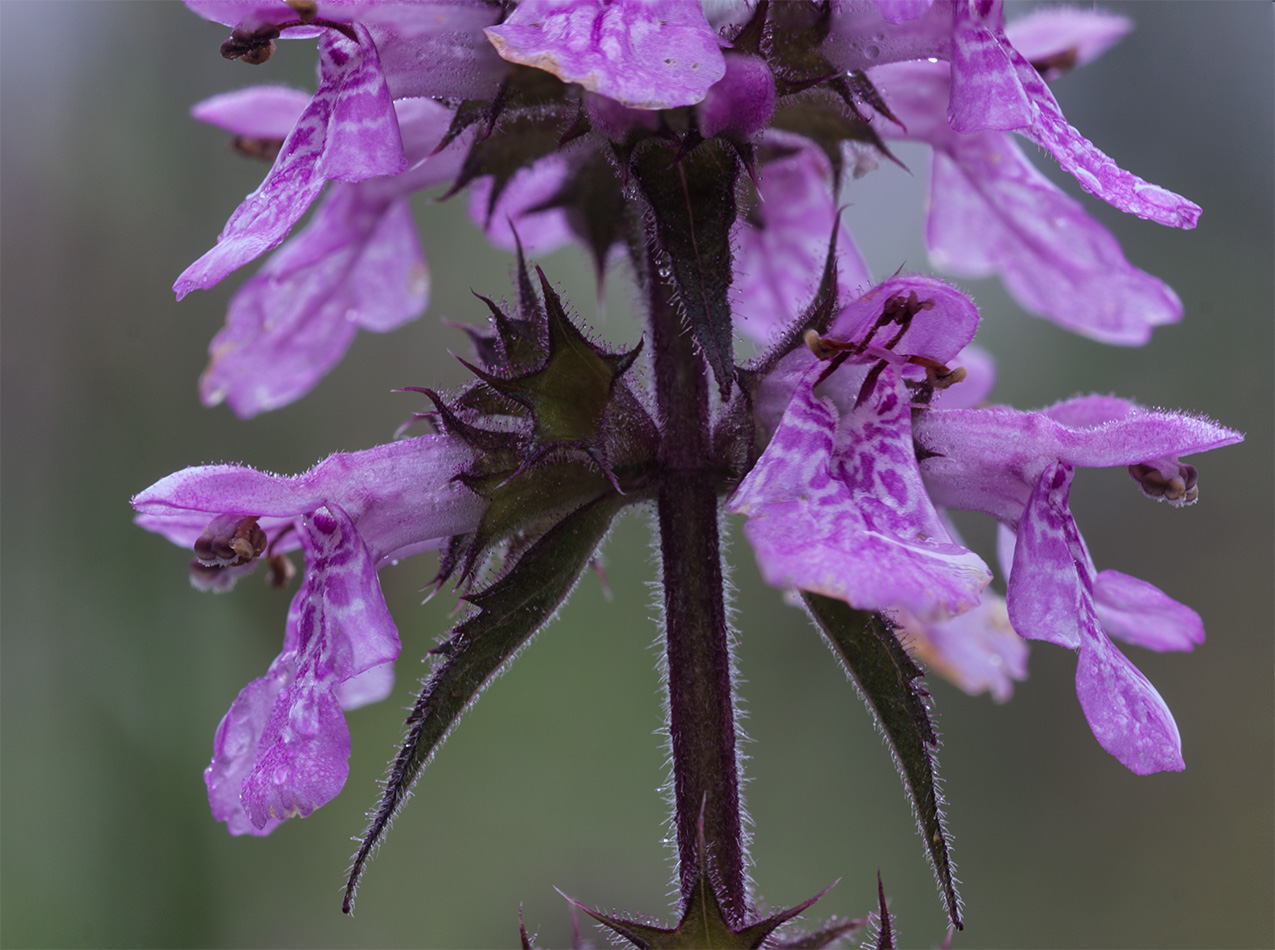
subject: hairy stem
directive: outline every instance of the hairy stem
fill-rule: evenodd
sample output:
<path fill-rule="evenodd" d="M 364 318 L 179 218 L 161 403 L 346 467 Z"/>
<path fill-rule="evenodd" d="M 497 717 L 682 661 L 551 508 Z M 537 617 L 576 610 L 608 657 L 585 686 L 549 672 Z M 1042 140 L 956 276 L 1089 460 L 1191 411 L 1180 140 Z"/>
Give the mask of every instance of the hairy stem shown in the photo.
<path fill-rule="evenodd" d="M 651 262 L 649 295 L 655 383 L 661 434 L 661 478 L 657 504 L 662 563 L 674 797 L 681 897 L 684 908 L 696 884 L 699 864 L 697 839 L 701 811 L 708 863 L 715 876 L 719 899 L 729 921 L 740 926 L 749 912 L 737 760 L 730 650 L 725 609 L 718 518 L 717 473 L 711 450 L 707 369 L 670 298 L 671 288 Z"/>

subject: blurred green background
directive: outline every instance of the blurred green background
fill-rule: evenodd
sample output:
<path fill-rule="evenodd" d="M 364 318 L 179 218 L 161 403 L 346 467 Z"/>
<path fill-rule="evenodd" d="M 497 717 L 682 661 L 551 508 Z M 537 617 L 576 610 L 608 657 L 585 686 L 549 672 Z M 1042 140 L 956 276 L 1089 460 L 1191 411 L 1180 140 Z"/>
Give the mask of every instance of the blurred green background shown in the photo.
<path fill-rule="evenodd" d="M 177 306 L 168 287 L 265 171 L 226 150 L 224 136 L 187 118 L 189 105 L 216 92 L 264 81 L 312 83 L 313 43 L 287 43 L 259 70 L 217 56 L 225 32 L 173 3 L 0 2 L 3 383 L 2 768 L 0 772 L 0 938 L 6 946 L 516 946 L 518 906 L 545 946 L 570 942 L 569 913 L 552 886 L 599 907 L 668 914 L 671 871 L 665 817 L 649 523 L 629 514 L 605 550 L 613 601 L 587 576 L 562 616 L 493 684 L 428 771 L 367 876 L 354 919 L 338 911 L 343 871 L 413 692 L 420 657 L 447 628 L 452 601 L 418 602 L 434 561 L 419 557 L 381 575 L 406 647 L 394 700 L 352 714 L 353 750 L 348 788 L 334 803 L 262 840 L 230 838 L 208 815 L 201 775 L 216 724 L 242 685 L 262 672 L 278 649 L 288 597 L 250 581 L 225 597 L 192 591 L 182 551 L 131 526 L 129 495 L 183 465 L 232 459 L 291 473 L 332 452 L 384 442 L 419 401 L 391 387 L 462 384 L 464 339 L 438 318 L 477 323 L 484 309 L 468 293 L 507 294 L 510 256 L 486 248 L 457 202 L 416 201 L 434 281 L 427 317 L 392 336 L 361 335 L 344 363 L 301 403 L 248 422 L 198 406 L 194 386 L 229 296 L 251 269 Z M 1247 443 L 1200 458 L 1201 503 L 1182 512 L 1141 499 L 1122 471 L 1082 472 L 1072 502 L 1097 564 L 1144 577 L 1203 613 L 1210 640 L 1192 655 L 1130 653 L 1174 709 L 1184 739 L 1186 773 L 1133 777 L 1094 743 L 1074 697 L 1074 656 L 1046 645 L 1033 650 L 1030 677 L 1005 707 L 931 682 L 946 743 L 941 756 L 969 925 L 953 946 L 1272 946 L 1272 7 L 1266 3 L 1125 4 L 1139 29 L 1105 58 L 1056 84 L 1068 118 L 1127 168 L 1198 201 L 1206 211 L 1196 232 L 1169 231 L 1085 201 L 1118 234 L 1131 260 L 1171 281 L 1188 314 L 1140 350 L 1101 347 L 1020 313 L 993 281 L 969 285 L 986 314 L 980 339 L 999 359 L 998 400 L 1029 408 L 1091 389 L 1203 412 L 1249 433 Z M 757 892 L 773 906 L 795 903 L 840 878 L 818 911 L 856 917 L 871 908 L 879 868 L 907 946 L 936 946 L 945 919 L 893 766 L 858 698 L 803 617 L 763 584 L 733 523 L 737 623 Z M 877 275 L 920 266 L 926 155 L 903 150 L 914 177 L 889 165 L 848 187 L 849 220 Z M 580 311 L 610 340 L 633 342 L 640 332 L 621 273 L 613 279 L 605 315 L 598 314 L 588 268 L 574 250 L 541 261 Z M 977 523 L 970 538 L 986 547 L 992 530 Z"/>

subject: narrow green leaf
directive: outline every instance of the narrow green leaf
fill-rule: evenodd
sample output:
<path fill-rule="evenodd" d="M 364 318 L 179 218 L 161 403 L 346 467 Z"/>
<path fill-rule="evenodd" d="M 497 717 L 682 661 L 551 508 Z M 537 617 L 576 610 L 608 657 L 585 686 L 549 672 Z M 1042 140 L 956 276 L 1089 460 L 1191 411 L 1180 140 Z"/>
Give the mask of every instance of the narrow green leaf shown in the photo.
<path fill-rule="evenodd" d="M 961 911 L 942 808 L 944 802 L 938 786 L 935 754 L 939 742 L 927 709 L 927 694 L 915 681 L 924 675 L 890 629 L 878 616 L 855 610 L 842 601 L 804 592 L 803 599 L 810 613 L 846 667 L 884 732 L 907 790 L 952 924 L 962 929 Z"/>
<path fill-rule="evenodd" d="M 379 803 L 364 834 L 349 873 L 343 905 L 345 913 L 352 909 L 356 888 L 367 863 L 406 798 L 414 781 L 464 712 L 503 665 L 543 627 L 565 599 L 588 564 L 626 499 L 607 494 L 566 517 L 523 553 L 514 568 L 483 591 L 468 598 L 479 610 L 457 626 L 450 638 L 433 652 L 443 657 L 430 674 L 407 721 L 410 730 L 391 765 Z"/>
<path fill-rule="evenodd" d="M 712 370 L 723 400 L 729 398 L 734 374 L 733 337 L 728 293 L 732 277 L 730 234 L 736 218 L 735 187 L 741 165 L 736 155 L 722 144 L 710 140 L 675 162 L 673 149 L 652 144 L 635 152 L 631 168 L 654 221 L 656 245 L 666 254 L 680 302 L 696 342 Z"/>

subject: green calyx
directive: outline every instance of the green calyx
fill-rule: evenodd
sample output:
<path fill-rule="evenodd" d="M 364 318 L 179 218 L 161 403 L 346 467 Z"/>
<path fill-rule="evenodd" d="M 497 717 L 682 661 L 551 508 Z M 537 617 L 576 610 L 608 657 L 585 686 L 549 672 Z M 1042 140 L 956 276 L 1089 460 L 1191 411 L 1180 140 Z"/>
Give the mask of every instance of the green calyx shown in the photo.
<path fill-rule="evenodd" d="M 506 561 L 579 509 L 609 495 L 637 502 L 650 493 L 658 449 L 657 429 L 642 404 L 623 379 L 641 351 L 641 344 L 627 352 L 613 354 L 589 340 L 570 318 L 560 298 L 538 267 L 539 295 L 519 251 L 518 312 L 510 314 L 483 297 L 491 312 L 491 333 L 470 332 L 481 366 L 462 360 L 478 379 L 450 402 L 431 391 L 421 390 L 434 402 L 436 426 L 475 447 L 475 462 L 457 478 L 488 503 L 477 531 L 455 541 L 443 565 L 440 581 L 459 567 L 461 583 L 468 583 L 475 569 L 503 542 Z"/>

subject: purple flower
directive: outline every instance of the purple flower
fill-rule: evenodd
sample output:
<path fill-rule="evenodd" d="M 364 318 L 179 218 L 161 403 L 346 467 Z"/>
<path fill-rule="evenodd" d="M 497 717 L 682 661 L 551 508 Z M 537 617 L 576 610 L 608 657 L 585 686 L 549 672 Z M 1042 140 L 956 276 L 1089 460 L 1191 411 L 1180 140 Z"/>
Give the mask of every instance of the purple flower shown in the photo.
<path fill-rule="evenodd" d="M 395 175 L 407 167 L 395 109 L 380 66 L 375 45 L 363 27 L 356 25 L 349 28 L 356 40 L 337 30 L 324 30 L 319 38 L 320 84 L 284 142 L 267 179 L 234 212 L 218 238 L 217 245 L 184 271 L 173 287 L 179 299 L 195 288 L 209 288 L 239 267 L 278 245 L 331 178 L 354 183 L 382 175 Z"/>
<path fill-rule="evenodd" d="M 1113 571 L 1097 572 L 1068 508 L 1068 493 L 1077 467 L 1126 466 L 1145 494 L 1176 505 L 1191 504 L 1198 494 L 1195 470 L 1176 457 L 1241 441 L 1241 434 L 1201 418 L 1139 407 L 1116 397 L 1079 397 L 1035 413 L 1006 408 L 930 410 L 921 414 L 913 430 L 922 454 L 921 470 L 931 497 L 938 505 L 990 513 L 1016 535 L 1007 595 L 1009 619 L 1018 635 L 1080 650 L 1076 692 L 1098 743 L 1127 767 L 1138 774 L 1183 768 L 1179 733 L 1165 703 L 1148 681 L 1110 642 L 1109 634 L 1155 650 L 1188 649 L 1204 638 L 1198 616 L 1147 583 Z"/>
<path fill-rule="evenodd" d="M 1011 43 L 1003 27 L 1003 17 L 1000 0 L 979 0 L 954 4 L 951 55 L 952 88 L 948 108 L 948 120 L 955 131 L 967 134 L 987 130 L 1018 131 L 1051 153 L 1058 162 L 1087 191 L 1119 209 L 1169 226 L 1193 228 L 1201 209 L 1188 200 L 1126 172 L 1067 123 L 1058 104 L 1037 69 Z"/>
<path fill-rule="evenodd" d="M 444 3 L 328 3 L 302 20 L 297 8 L 283 2 L 244 3 L 194 0 L 189 5 L 200 15 L 236 27 L 226 45 L 247 59 L 273 38 L 319 38 L 320 82 L 313 96 L 275 87 L 259 87 L 215 97 L 194 107 L 194 116 L 226 129 L 259 152 L 278 152 L 269 175 L 230 217 L 216 245 L 183 273 L 174 286 L 179 298 L 196 288 L 210 288 L 236 269 L 279 245 L 330 181 L 335 182 L 314 219 L 232 298 L 226 326 L 210 345 L 211 362 L 201 382 L 201 398 L 207 406 L 226 400 L 238 415 L 246 417 L 284 405 L 304 395 L 342 356 L 360 327 L 383 333 L 421 315 L 428 300 L 428 272 L 406 199 L 414 191 L 450 180 L 457 172 L 468 136 L 437 155 L 432 154 L 450 124 L 451 110 L 420 96 L 457 97 L 494 95 L 507 68 L 480 33 L 496 16 L 491 6 L 473 0 Z"/>
<path fill-rule="evenodd" d="M 756 56 L 729 53 L 725 57 L 725 72 L 722 78 L 711 86 L 697 109 L 699 132 L 707 138 L 725 131 L 746 138 L 758 133 L 768 125 L 774 113 L 776 98 L 774 77 L 764 59 Z"/>
<path fill-rule="evenodd" d="M 892 64 L 871 72 L 906 131 L 890 123 L 878 123 L 882 136 L 922 141 L 935 148 L 927 229 L 927 245 L 936 266 L 970 277 L 999 273 L 1010 293 L 1027 309 L 1090 337 L 1117 344 L 1145 344 L 1154 326 L 1179 320 L 1183 311 L 1177 296 L 1162 282 L 1129 264 L 1112 234 L 1037 171 L 1009 135 L 994 130 L 962 135 L 950 126 L 941 105 L 948 97 L 951 70 L 941 63 Z M 1115 40 L 1130 25 L 1123 18 L 1071 10 L 1049 46 L 1041 28 L 1055 23 L 1057 15 L 1032 15 L 1009 33 L 1024 36 L 1033 61 L 1052 62 L 1068 54 L 1071 61 L 1082 63 Z"/>
<path fill-rule="evenodd" d="M 848 359 L 818 364 L 810 352 L 797 351 L 780 363 L 758 401 L 773 404 L 787 391 L 792 393 L 764 453 L 729 501 L 730 510 L 748 515 L 745 532 L 756 553 L 764 578 L 774 586 L 807 590 L 844 600 L 861 609 L 905 608 L 921 620 L 936 620 L 974 607 L 991 574 L 979 558 L 954 541 L 926 493 L 917 464 L 912 435 L 910 395 L 903 379 L 908 356 L 921 356 L 940 365 L 957 353 L 972 336 L 978 315 L 969 299 L 939 282 L 923 278 L 895 278 L 873 289 L 839 314 L 829 336 L 856 344 Z M 903 309 L 902 331 L 882 318 Z"/>
<path fill-rule="evenodd" d="M 934 3 L 885 1 L 875 4 L 843 0 L 834 6 L 830 35 L 823 50 L 842 69 L 867 69 L 905 61 L 944 60 L 950 62 L 951 94 L 938 100 L 945 101 L 950 129 L 966 135 L 984 131 L 1018 131 L 1052 154 L 1061 166 L 1086 190 L 1123 211 L 1176 227 L 1193 227 L 1201 211 L 1196 204 L 1124 171 L 1069 124 L 1038 70 L 1012 45 L 1004 27 L 1002 0 L 938 0 Z M 1054 37 L 1068 41 L 1076 57 L 1095 55 L 1111 41 L 1111 21 L 1099 18 L 1091 32 L 1071 22 Z M 1024 42 L 1040 43 L 1042 29 L 1031 27 L 1023 32 Z"/>
<path fill-rule="evenodd" d="M 400 175 L 332 185 L 307 227 L 290 238 L 231 299 L 226 325 L 210 343 L 210 363 L 201 381 L 201 397 L 207 406 L 226 400 L 238 416 L 247 417 L 284 405 L 306 394 L 343 356 L 360 328 L 383 333 L 421 315 L 428 301 L 429 273 L 407 200 L 411 192 L 447 181 L 456 173 L 464 148 L 460 141 L 437 155 L 430 154 L 448 127 L 450 111 L 426 99 L 406 99 L 394 104 L 410 169 Z M 265 86 L 219 96 L 195 107 L 195 116 L 247 137 L 264 128 L 263 114 L 276 114 L 279 125 L 286 129 L 286 91 L 294 107 L 302 94 Z"/>
<path fill-rule="evenodd" d="M 325 0 L 305 19 L 300 11 L 304 4 L 295 6 L 283 0 L 185 0 L 187 6 L 199 16 L 235 28 L 231 40 L 273 39 L 273 26 L 283 40 L 318 37 L 329 31 L 349 30 L 356 23 L 367 31 L 376 48 L 382 74 L 393 99 L 424 96 L 446 99 L 485 98 L 495 95 L 508 69 L 481 31 L 496 21 L 500 8 L 483 0 L 440 0 L 392 2 L 385 0 Z"/>
<path fill-rule="evenodd" d="M 848 397 L 856 401 L 873 361 L 892 362 L 906 381 L 914 382 L 926 379 L 926 371 L 918 364 L 909 362 L 907 356 L 925 357 L 938 364 L 954 363 L 970 354 L 978 366 L 979 391 L 990 390 L 992 371 L 989 356 L 967 345 L 974 335 L 979 322 L 978 310 L 966 295 L 941 280 L 915 275 L 893 277 L 868 290 L 839 311 L 829 331 L 829 338 L 856 342 L 863 347 L 853 363 L 838 370 L 830 377 L 830 384 L 845 390 Z M 819 362 L 811 350 L 802 347 L 786 355 L 761 382 L 755 395 L 755 414 L 763 431 L 773 432 L 802 380 Z M 893 313 L 903 323 L 890 324 L 882 320 L 884 315 Z"/>
<path fill-rule="evenodd" d="M 523 0 L 504 22 L 484 31 L 501 56 L 510 62 L 536 67 L 632 108 L 654 110 L 694 104 L 704 99 L 710 87 L 725 74 L 726 66 L 718 38 L 706 21 L 700 5 L 679 0 Z"/>
<path fill-rule="evenodd" d="M 361 452 L 333 455 L 304 474 L 290 477 L 266 474 L 236 465 L 200 466 L 169 475 L 133 498 L 139 524 L 195 551 L 192 578 L 198 585 L 224 589 L 265 555 L 273 561 L 284 552 L 301 547 L 306 561 L 305 576 L 289 610 L 283 648 L 267 673 L 243 689 L 216 730 L 213 759 L 204 774 L 212 812 L 234 834 L 267 834 L 287 817 L 304 816 L 336 796 L 346 779 L 349 737 L 342 710 L 384 698 L 390 691 L 400 641 L 379 586 L 376 569 L 395 559 L 437 546 L 443 539 L 475 529 L 484 503 L 452 478 L 471 460 L 471 450 L 451 438 L 434 435 L 398 442 Z"/>

